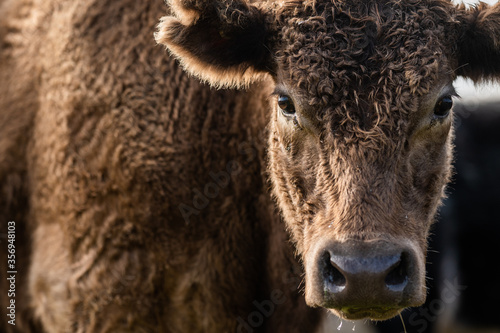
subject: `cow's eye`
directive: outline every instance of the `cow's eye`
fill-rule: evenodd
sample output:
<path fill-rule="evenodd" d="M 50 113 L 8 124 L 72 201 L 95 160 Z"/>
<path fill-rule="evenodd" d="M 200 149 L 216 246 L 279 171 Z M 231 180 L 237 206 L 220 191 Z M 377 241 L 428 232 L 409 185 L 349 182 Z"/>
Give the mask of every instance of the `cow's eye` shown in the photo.
<path fill-rule="evenodd" d="M 289 116 L 295 114 L 295 108 L 293 103 L 290 97 L 285 95 L 280 95 L 278 98 L 278 105 L 284 115 Z"/>
<path fill-rule="evenodd" d="M 437 118 L 443 118 L 447 117 L 453 105 L 453 101 L 451 96 L 443 96 L 436 104 L 434 110 L 434 116 Z"/>

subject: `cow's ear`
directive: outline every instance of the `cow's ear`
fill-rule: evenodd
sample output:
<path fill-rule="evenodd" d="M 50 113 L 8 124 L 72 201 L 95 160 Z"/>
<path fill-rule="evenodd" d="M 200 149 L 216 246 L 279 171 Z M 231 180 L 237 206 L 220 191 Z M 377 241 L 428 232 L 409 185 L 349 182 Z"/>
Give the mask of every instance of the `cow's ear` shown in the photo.
<path fill-rule="evenodd" d="M 266 44 L 268 33 L 266 22 L 266 14 L 260 9 L 242 0 L 168 0 L 174 15 L 162 17 L 155 36 L 157 42 L 165 45 L 172 54 L 179 59 L 185 69 L 196 76 L 216 87 L 241 87 L 259 79 L 266 71 L 270 57 L 269 51 Z"/>
<path fill-rule="evenodd" d="M 484 3 L 480 3 L 476 6 L 471 8 L 467 8 L 463 5 L 458 5 L 457 18 L 458 41 L 457 45 L 458 67 L 457 74 L 463 76 L 473 79 L 476 82 L 488 80 L 500 80 L 500 3 L 490 6 Z"/>

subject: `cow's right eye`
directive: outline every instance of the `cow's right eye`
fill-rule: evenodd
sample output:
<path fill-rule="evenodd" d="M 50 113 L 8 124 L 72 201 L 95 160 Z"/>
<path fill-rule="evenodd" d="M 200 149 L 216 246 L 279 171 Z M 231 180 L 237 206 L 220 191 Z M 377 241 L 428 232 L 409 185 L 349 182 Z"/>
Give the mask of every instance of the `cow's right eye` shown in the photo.
<path fill-rule="evenodd" d="M 280 109 L 285 116 L 289 116 L 295 114 L 295 108 L 293 103 L 290 97 L 285 95 L 280 95 L 278 98 L 278 105 Z"/>
<path fill-rule="evenodd" d="M 443 96 L 437 103 L 434 110 L 434 116 L 437 118 L 444 118 L 448 116 L 453 105 L 453 101 L 451 96 Z"/>

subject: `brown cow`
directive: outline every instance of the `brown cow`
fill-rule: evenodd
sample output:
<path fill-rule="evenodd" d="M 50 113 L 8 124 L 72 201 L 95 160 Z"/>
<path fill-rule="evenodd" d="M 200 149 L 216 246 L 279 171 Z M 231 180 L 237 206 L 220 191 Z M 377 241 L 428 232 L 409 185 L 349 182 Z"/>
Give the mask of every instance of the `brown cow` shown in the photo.
<path fill-rule="evenodd" d="M 94 332 L 314 332 L 327 308 L 341 317 L 383 319 L 397 315 L 402 309 L 425 301 L 424 266 L 427 234 L 450 173 L 453 81 L 458 74 L 478 80 L 500 77 L 500 6 L 481 6 L 468 10 L 443 0 L 324 0 L 247 3 L 242 0 L 172 0 L 157 30 L 156 41 L 166 45 L 187 71 L 216 87 L 246 87 L 246 90 L 216 90 L 187 75 L 151 38 L 164 7 L 158 0 L 0 0 L 0 219 L 3 232 L 0 276 L 11 270 L 8 280 L 1 277 L 2 310 L 1 331 Z M 268 190 L 270 186 L 286 226 L 282 224 Z M 7 268 L 6 248 L 14 258 Z"/>

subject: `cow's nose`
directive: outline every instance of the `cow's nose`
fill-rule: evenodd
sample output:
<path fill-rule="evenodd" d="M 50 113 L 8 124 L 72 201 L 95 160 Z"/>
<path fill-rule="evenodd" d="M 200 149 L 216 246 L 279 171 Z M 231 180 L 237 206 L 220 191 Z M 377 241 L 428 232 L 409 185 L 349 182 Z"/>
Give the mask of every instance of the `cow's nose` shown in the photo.
<path fill-rule="evenodd" d="M 332 293 L 342 293 L 348 284 L 351 289 L 365 288 L 370 285 L 372 295 L 379 295 L 386 299 L 385 294 L 403 291 L 408 283 L 409 257 L 408 253 L 396 253 L 391 255 L 387 255 L 368 257 L 358 257 L 339 255 L 332 253 L 326 253 L 323 272 L 326 290 Z"/>
<path fill-rule="evenodd" d="M 352 242 L 348 244 L 338 244 L 322 249 L 317 257 L 317 270 L 319 286 L 320 290 L 317 294 L 321 300 L 318 305 L 339 310 L 342 316 L 351 319 L 367 318 L 380 319 L 396 315 L 402 308 L 418 303 L 422 300 L 423 281 L 420 277 L 422 268 L 413 250 L 384 242 L 367 243 L 363 242 Z"/>

